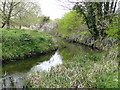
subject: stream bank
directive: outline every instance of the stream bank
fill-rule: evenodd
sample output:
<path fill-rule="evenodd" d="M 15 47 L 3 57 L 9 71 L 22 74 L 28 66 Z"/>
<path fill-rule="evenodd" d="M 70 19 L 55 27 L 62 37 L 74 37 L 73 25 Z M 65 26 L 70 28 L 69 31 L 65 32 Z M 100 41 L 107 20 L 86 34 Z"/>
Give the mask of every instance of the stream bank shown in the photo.
<path fill-rule="evenodd" d="M 93 48 L 95 48 L 101 50 L 107 51 L 108 50 L 113 46 L 114 46 L 119 42 L 113 38 L 111 38 L 107 37 L 95 40 L 94 39 L 89 32 L 85 31 L 81 31 L 83 32 L 80 32 L 76 34 L 72 33 L 71 35 L 67 36 L 66 36 L 63 34 L 61 34 L 57 33 L 56 35 L 68 41 L 69 42 L 79 43 L 84 45 L 89 46 Z"/>
<path fill-rule="evenodd" d="M 24 59 L 16 60 L 14 63 L 14 61 L 7 64 L 2 67 L 3 69 L 2 74 L 3 72 L 3 76 L 4 77 L 0 78 L 0 82 L 3 82 L 2 85 L 3 88 L 23 88 L 24 86 L 30 88 L 40 88 L 38 87 L 47 88 L 56 88 L 54 87 L 61 88 L 73 87 L 82 88 L 89 88 L 87 87 L 96 88 L 102 88 L 100 87 L 106 88 L 110 87 L 117 88 L 118 86 L 118 61 L 116 57 L 117 57 L 117 48 L 110 49 L 110 50 L 106 52 L 102 52 L 97 49 L 93 48 L 83 45 L 75 43 L 69 43 L 65 40 L 58 37 L 56 37 L 57 43 L 59 47 L 58 47 L 57 51 L 55 51 L 41 55 L 38 55 Z"/>
<path fill-rule="evenodd" d="M 0 29 L 2 32 L 2 62 L 4 63 L 10 61 L 18 60 L 23 59 L 25 59 L 34 55 L 38 55 L 47 53 L 57 50 L 58 46 L 56 44 L 52 39 L 52 36 L 49 35 L 42 32 L 38 32 L 37 30 L 27 30 L 21 29 L 23 30 L 17 29 Z"/>
<path fill-rule="evenodd" d="M 75 45 L 73 50 L 72 46 L 70 46 L 70 50 L 67 50 L 67 52 L 65 47 L 63 51 L 60 49 L 58 49 L 61 56 L 62 56 L 63 64 L 57 65 L 56 67 L 52 67 L 50 71 L 48 72 L 44 71 L 44 72 L 39 73 L 39 69 L 37 73 L 32 73 L 26 78 L 29 78 L 25 81 L 30 85 L 26 84 L 27 89 L 28 88 L 118 88 L 118 61 L 119 59 L 117 57 L 118 51 L 118 47 L 116 46 L 112 48 L 108 49 L 110 50 L 106 52 L 100 52 L 98 51 L 96 52 L 93 50 L 88 49 L 88 47 L 85 47 L 86 53 L 83 52 L 85 51 L 80 51 L 79 47 L 78 47 Z M 72 52 L 74 52 L 74 54 L 69 54 Z M 82 48 L 83 50 L 84 48 L 84 44 Z M 70 45 L 67 45 L 67 49 L 69 46 Z M 61 52 L 65 52 L 66 53 L 61 53 Z M 79 46 L 81 46 L 80 43 Z M 89 52 L 91 53 L 88 53 Z"/>
<path fill-rule="evenodd" d="M 84 55 L 93 55 L 95 53 L 100 53 L 97 49 L 93 49 L 89 47 L 87 47 L 83 45 L 73 43 L 69 43 L 64 40 L 63 40 L 59 38 L 57 38 L 58 43 L 59 47 L 58 47 L 57 51 L 55 51 L 48 53 L 44 55 L 39 55 L 27 58 L 28 59 L 22 60 L 23 59 L 19 60 L 18 60 L 14 62 L 14 61 L 4 65 L 2 68 L 3 78 L 1 79 L 0 80 L 4 81 L 3 82 L 3 88 L 12 88 L 16 87 L 19 88 L 23 88 L 24 84 L 23 82 L 27 82 L 25 81 L 28 76 L 29 78 L 29 75 L 34 73 L 35 72 L 40 72 L 40 74 L 42 70 L 46 72 L 49 68 L 51 68 L 60 64 L 61 66 L 61 62 L 63 64 L 67 62 L 69 62 L 74 63 L 75 59 L 72 58 L 76 58 L 79 55 L 81 55 L 81 57 Z"/>

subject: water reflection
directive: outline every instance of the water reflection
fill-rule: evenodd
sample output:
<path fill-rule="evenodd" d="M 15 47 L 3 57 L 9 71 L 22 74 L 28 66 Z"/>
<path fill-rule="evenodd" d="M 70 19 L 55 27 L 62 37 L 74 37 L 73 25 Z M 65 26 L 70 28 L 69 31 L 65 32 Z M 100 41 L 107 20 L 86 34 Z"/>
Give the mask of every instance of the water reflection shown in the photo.
<path fill-rule="evenodd" d="M 50 67 L 54 67 L 60 64 L 62 64 L 62 58 L 60 54 L 59 54 L 57 50 L 56 52 L 50 59 L 50 60 L 42 62 L 39 62 L 39 64 L 32 67 L 30 71 L 26 73 L 15 73 L 10 75 L 6 75 L 4 78 L 0 79 L 0 82 L 2 82 L 2 88 L 23 88 L 23 86 L 25 79 L 27 75 L 32 73 L 33 72 L 40 72 L 46 70 L 44 71 L 48 71 L 52 68 Z"/>
<path fill-rule="evenodd" d="M 59 41 L 60 45 L 58 46 L 62 46 L 60 47 L 59 47 L 58 51 L 48 54 L 41 56 L 37 56 L 33 58 L 29 58 L 26 60 L 24 60 L 18 61 L 14 63 L 12 62 L 3 66 L 3 73 L 7 72 L 7 74 L 4 78 L 0 79 L 0 82 L 4 81 L 3 82 L 3 88 L 22 88 L 24 83 L 24 81 L 27 75 L 32 74 L 30 73 L 35 72 L 48 71 L 52 68 L 50 67 L 54 67 L 58 65 L 69 61 L 69 62 L 74 61 L 72 58 L 78 56 L 78 55 L 81 56 L 88 54 L 86 53 L 90 54 L 95 53 L 99 53 L 98 50 L 90 48 L 91 47 L 85 47 L 87 46 L 77 44 L 69 43 L 63 41 Z M 67 48 L 62 48 L 65 47 Z"/>
<path fill-rule="evenodd" d="M 23 73 L 14 73 L 16 74 L 12 74 L 5 77 L 1 79 L 0 80 L 2 83 L 2 88 L 22 88 L 24 83 L 25 77 L 26 75 Z"/>
<path fill-rule="evenodd" d="M 62 58 L 60 54 L 59 55 L 58 50 L 50 59 L 49 61 L 40 62 L 39 65 L 37 65 L 31 68 L 31 69 L 30 73 L 35 72 L 47 71 L 47 72 L 52 68 L 50 67 L 54 67 L 60 64 L 62 64 Z"/>

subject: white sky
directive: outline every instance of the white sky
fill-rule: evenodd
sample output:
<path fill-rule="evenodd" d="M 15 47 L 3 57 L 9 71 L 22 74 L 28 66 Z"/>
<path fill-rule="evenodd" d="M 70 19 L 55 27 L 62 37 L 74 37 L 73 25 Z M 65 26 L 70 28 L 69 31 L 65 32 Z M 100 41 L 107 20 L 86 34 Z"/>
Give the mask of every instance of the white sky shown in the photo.
<path fill-rule="evenodd" d="M 64 8 L 61 6 L 60 5 L 58 1 L 59 0 L 37 0 L 37 1 L 39 4 L 41 8 L 42 14 L 46 16 L 50 16 L 50 19 L 55 20 L 53 19 L 60 18 L 67 12 L 69 12 L 69 10 L 62 9 Z M 74 1 L 78 1 L 76 0 L 71 0 Z M 117 0 L 119 1 L 120 1 L 120 0 Z M 65 0 L 63 0 L 63 1 L 64 1 Z"/>
<path fill-rule="evenodd" d="M 50 19 L 55 20 L 53 19 L 60 18 L 67 12 L 69 11 L 67 10 L 65 10 L 59 5 L 57 0 L 39 0 L 39 3 L 41 8 L 42 14 L 46 16 L 50 16 Z"/>

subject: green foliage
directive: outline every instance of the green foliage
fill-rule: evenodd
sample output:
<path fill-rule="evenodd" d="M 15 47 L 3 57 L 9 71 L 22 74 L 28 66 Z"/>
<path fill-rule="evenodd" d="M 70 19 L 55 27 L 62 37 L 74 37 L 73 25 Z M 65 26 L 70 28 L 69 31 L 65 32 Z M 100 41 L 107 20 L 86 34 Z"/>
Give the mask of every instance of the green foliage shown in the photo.
<path fill-rule="evenodd" d="M 33 53 L 41 53 L 49 50 L 55 48 L 55 45 L 53 41 L 52 42 L 52 37 L 45 34 L 41 32 L 39 32 L 32 30 L 27 30 L 11 29 L 0 29 L 1 32 L 2 30 L 2 55 L 3 59 L 9 59 L 22 58 L 26 55 L 31 55 Z M 48 45 L 51 44 L 51 46 Z"/>
<path fill-rule="evenodd" d="M 12 18 L 11 19 L 11 24 L 14 26 L 25 26 L 36 25 L 38 22 L 38 15 L 39 17 L 41 12 L 40 9 L 40 5 L 39 7 L 36 3 L 28 2 L 22 2 L 18 5 L 17 6 L 14 10 L 15 10 L 15 12 L 21 11 L 19 13 Z"/>
<path fill-rule="evenodd" d="M 50 17 L 45 16 L 43 15 L 44 16 L 39 16 L 38 18 L 39 30 L 45 23 L 50 22 Z"/>
<path fill-rule="evenodd" d="M 82 16 L 77 13 L 75 12 L 77 11 L 70 11 L 70 12 L 65 14 L 65 15 L 62 19 L 58 20 L 58 27 L 57 31 L 60 33 L 64 34 L 64 36 L 68 36 L 72 33 L 71 32 L 76 30 L 79 29 L 80 26 L 84 24 L 83 16 Z"/>
<path fill-rule="evenodd" d="M 36 2 L 32 3 L 34 2 L 26 2 L 26 1 L 24 2 L 20 1 L 22 2 L 18 1 L 20 2 L 16 2 L 13 0 L 10 2 L 8 1 L 10 0 L 2 0 L 4 1 L 0 3 L 1 8 L 0 13 L 1 16 L 0 17 L 1 22 L 0 20 L 1 25 L 0 27 L 4 28 L 7 23 L 7 28 L 10 28 L 10 26 L 14 26 L 12 27 L 19 26 L 21 29 L 21 26 L 25 26 L 36 25 L 38 22 L 38 15 L 39 17 L 41 13 L 40 8 L 40 7 Z"/>
<path fill-rule="evenodd" d="M 119 19 L 117 14 L 116 14 L 113 19 L 113 21 L 110 25 L 109 23 L 109 29 L 105 31 L 108 35 L 108 37 L 114 38 L 117 39 L 120 37 L 120 35 L 118 34 L 120 30 L 119 27 L 120 17 Z"/>
<path fill-rule="evenodd" d="M 79 2 L 75 4 L 75 7 L 74 5 L 73 10 L 75 10 L 80 14 L 84 15 L 84 18 L 88 27 L 90 32 L 94 38 L 95 39 L 97 39 L 101 37 L 105 37 L 106 35 L 104 31 L 105 30 L 107 29 L 107 23 L 111 23 L 112 21 L 112 19 L 115 13 L 116 6 L 118 1 L 116 0 L 116 1 L 111 3 L 109 2 L 104 1 L 106 2 L 84 2 L 84 4 L 79 3 Z"/>
<path fill-rule="evenodd" d="M 83 32 L 79 32 L 79 36 L 85 35 L 90 36 L 91 36 L 91 33 L 87 31 L 81 31 Z"/>
<path fill-rule="evenodd" d="M 72 59 L 73 62 L 67 62 L 62 64 L 64 65 L 60 65 L 56 67 L 53 67 L 50 71 L 50 72 L 34 73 L 29 76 L 27 81 L 29 82 L 32 88 L 73 88 L 71 87 L 76 88 L 74 87 L 81 88 L 118 88 L 118 61 L 116 57 L 117 55 L 117 51 L 116 53 L 115 49 L 111 49 L 109 52 L 105 52 L 100 54 L 88 55 L 90 54 L 82 55 L 82 58 L 80 54 Z"/>

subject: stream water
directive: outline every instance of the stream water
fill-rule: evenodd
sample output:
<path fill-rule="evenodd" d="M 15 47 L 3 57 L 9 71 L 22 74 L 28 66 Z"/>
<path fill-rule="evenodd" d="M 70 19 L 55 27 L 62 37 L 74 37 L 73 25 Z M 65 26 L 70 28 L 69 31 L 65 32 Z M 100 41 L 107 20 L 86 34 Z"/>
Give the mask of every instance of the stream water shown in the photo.
<path fill-rule="evenodd" d="M 3 66 L 2 68 L 3 78 L 0 78 L 0 82 L 2 82 L 2 88 L 23 88 L 23 86 L 27 76 L 32 73 L 35 72 L 40 72 L 44 71 L 44 70 L 48 72 L 51 68 L 51 67 L 55 67 L 55 66 L 66 62 L 70 62 L 72 58 L 79 54 L 80 55 L 86 54 L 87 53 L 91 54 L 95 53 L 99 53 L 99 51 L 83 45 L 72 43 L 65 42 L 64 40 L 59 40 L 59 47 L 57 51 L 47 54 L 43 55 L 37 56 L 32 57 L 25 60 L 14 61 L 4 65 Z"/>

